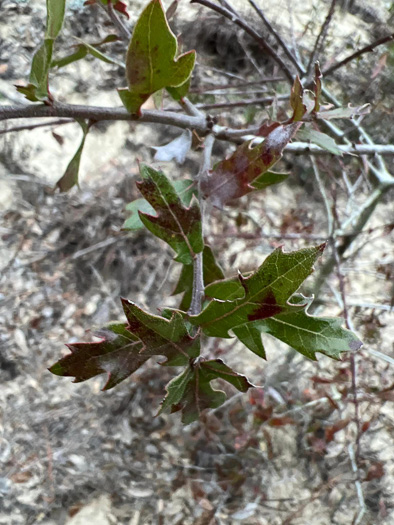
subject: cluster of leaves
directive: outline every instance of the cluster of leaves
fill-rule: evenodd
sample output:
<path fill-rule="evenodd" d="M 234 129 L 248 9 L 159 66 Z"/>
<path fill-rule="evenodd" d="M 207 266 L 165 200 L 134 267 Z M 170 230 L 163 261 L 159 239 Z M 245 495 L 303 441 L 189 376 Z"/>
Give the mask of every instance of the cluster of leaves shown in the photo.
<path fill-rule="evenodd" d="M 204 198 L 221 207 L 247 194 L 284 181 L 289 175 L 270 171 L 282 156 L 283 150 L 305 123 L 317 118 L 341 118 L 345 115 L 360 114 L 366 108 L 348 108 L 341 111 L 320 108 L 321 74 L 317 64 L 315 72 L 315 87 L 313 92 L 304 90 L 297 76 L 290 97 L 292 116 L 285 122 L 276 122 L 260 128 L 259 134 L 264 140 L 258 144 L 249 141 L 238 147 L 230 157 L 221 161 L 198 182 L 187 180 L 173 182 L 161 171 L 145 165 L 140 166 L 141 181 L 137 184 L 142 197 L 128 206 L 130 216 L 123 227 L 129 231 L 144 227 L 171 247 L 182 268 L 174 294 L 183 293 L 179 309 L 163 309 L 158 316 L 145 311 L 129 300 L 122 299 L 126 321 L 109 325 L 96 333 L 100 340 L 89 343 L 75 343 L 67 346 L 72 351 L 49 369 L 54 374 L 74 377 L 78 383 L 103 373 L 109 374 L 104 390 L 113 387 L 128 377 L 152 357 L 163 357 L 162 365 L 185 368 L 169 385 L 160 412 L 182 411 L 182 422 L 189 423 L 198 418 L 204 409 L 218 407 L 225 401 L 225 393 L 211 387 L 211 381 L 218 379 L 226 381 L 243 393 L 253 386 L 246 377 L 233 370 L 221 360 L 206 358 L 201 350 L 207 337 L 236 338 L 259 357 L 266 358 L 262 337 L 266 333 L 286 343 L 310 359 L 316 359 L 316 351 L 338 360 L 342 352 L 356 349 L 362 344 L 353 333 L 343 328 L 339 319 L 311 316 L 306 312 L 311 300 L 297 293 L 304 280 L 312 273 L 314 265 L 324 250 L 324 244 L 287 253 L 278 248 L 264 260 L 258 269 L 246 276 L 225 277 L 210 247 L 205 244 L 202 232 L 202 219 L 199 199 Z M 125 69 L 128 87 L 119 91 L 120 98 L 130 114 L 141 115 L 141 105 L 155 92 L 165 89 L 177 100 L 186 95 L 195 61 L 194 50 L 177 57 L 177 41 L 169 26 L 160 0 L 151 0 L 138 19 L 126 55 Z M 51 67 L 62 67 L 89 54 L 107 62 L 112 60 L 97 49 L 114 38 L 110 35 L 100 43 L 89 44 L 79 41 L 74 54 L 56 60 L 52 59 L 53 45 L 63 23 L 65 0 L 47 0 L 47 28 L 44 43 L 33 59 L 29 86 L 20 89 L 29 100 L 51 102 L 52 98 L 48 86 L 48 76 Z M 91 123 L 80 121 L 83 133 L 81 145 L 58 184 L 61 191 L 66 191 L 78 182 L 78 172 L 83 146 Z M 196 261 L 202 259 L 205 301 L 201 310 L 197 315 L 190 308 L 195 287 Z M 182 136 L 176 148 L 173 143 L 157 154 L 170 157 L 182 145 L 182 158 L 191 146 L 190 130 Z M 334 145 L 311 130 L 303 132 L 308 139 L 320 142 L 337 154 Z M 124 3 L 112 0 L 113 8 L 125 14 Z M 109 0 L 99 0 L 106 5 Z"/>

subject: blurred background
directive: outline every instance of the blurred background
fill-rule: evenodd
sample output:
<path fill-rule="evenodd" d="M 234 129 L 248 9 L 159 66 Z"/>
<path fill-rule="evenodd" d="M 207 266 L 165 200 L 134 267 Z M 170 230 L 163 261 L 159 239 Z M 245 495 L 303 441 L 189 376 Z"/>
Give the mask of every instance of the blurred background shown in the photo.
<path fill-rule="evenodd" d="M 356 374 L 348 355 L 337 363 L 321 355 L 315 363 L 266 336 L 267 361 L 263 361 L 232 340 L 210 340 L 208 349 L 212 356 L 222 356 L 260 388 L 241 396 L 227 389 L 229 400 L 223 407 L 207 413 L 202 421 L 182 428 L 179 415 L 154 417 L 173 371 L 150 362 L 114 389 L 103 393 L 104 376 L 79 384 L 51 375 L 46 369 L 68 351 L 64 343 L 91 340 L 93 330 L 123 317 L 119 297 L 128 297 L 155 314 L 159 306 L 177 306 L 181 297 L 172 295 L 180 270 L 170 249 L 146 231 L 122 232 L 126 204 L 139 196 L 134 182 L 138 180 L 138 160 L 154 164 L 175 180 L 197 173 L 201 154 L 198 137 L 184 164 L 153 162 L 154 149 L 179 136 L 180 131 L 166 126 L 121 122 L 96 124 L 89 134 L 81 161 L 80 186 L 63 195 L 52 190 L 79 146 L 82 131 L 74 122 L 13 131 L 17 127 L 42 123 L 31 119 L 0 123 L 0 524 L 148 524 L 345 525 L 357 523 L 390 525 L 394 522 L 394 328 L 393 192 L 382 193 L 368 221 L 346 251 L 339 269 L 324 273 L 321 269 L 332 254 L 328 251 L 302 291 L 317 294 L 313 310 L 320 315 L 344 315 L 342 285 L 345 289 L 348 315 L 364 345 L 356 355 Z M 276 169 L 292 173 L 287 182 L 240 200 L 236 206 L 211 211 L 206 236 L 227 276 L 253 269 L 279 244 L 290 250 L 325 241 L 328 234 L 327 208 L 322 193 L 322 184 L 337 224 L 348 234 L 359 211 L 379 187 L 369 161 L 379 165 L 379 159 L 325 154 L 314 157 L 287 152 Z M 227 126 L 240 128 L 289 117 L 289 85 L 275 63 L 240 28 L 206 8 L 180 0 L 171 21 L 182 50 L 197 50 L 197 62 L 191 85 L 189 99 Z M 393 32 L 394 3 L 380 0 L 374 2 L 309 0 L 301 2 L 255 0 L 269 21 L 305 69 L 312 55 L 324 69 L 361 48 Z M 323 80 L 330 93 L 345 106 L 371 103 L 371 113 L 356 121 L 334 121 L 336 128 L 320 128 L 341 143 L 363 141 L 360 125 L 374 144 L 393 144 L 394 44 L 389 43 L 359 57 Z M 45 29 L 45 2 L 37 0 L 0 0 L 0 104 L 27 104 L 13 85 L 26 83 L 33 54 L 40 45 Z M 125 86 L 124 68 L 88 57 L 51 73 L 51 90 L 56 100 L 77 104 L 120 106 L 116 88 Z M 54 53 L 59 58 L 72 52 L 76 37 L 93 44 L 116 32 L 104 9 L 75 0 L 68 2 L 64 27 Z M 247 0 L 233 0 L 231 5 L 283 56 L 273 35 Z M 130 31 L 146 1 L 125 1 L 131 19 L 122 18 Z M 101 49 L 116 60 L 124 61 L 125 43 L 119 40 Z M 149 100 L 147 106 L 180 109 L 166 95 Z M 214 148 L 215 162 L 232 152 L 235 146 L 217 141 Z M 394 173 L 393 155 L 384 158 L 388 172 Z"/>

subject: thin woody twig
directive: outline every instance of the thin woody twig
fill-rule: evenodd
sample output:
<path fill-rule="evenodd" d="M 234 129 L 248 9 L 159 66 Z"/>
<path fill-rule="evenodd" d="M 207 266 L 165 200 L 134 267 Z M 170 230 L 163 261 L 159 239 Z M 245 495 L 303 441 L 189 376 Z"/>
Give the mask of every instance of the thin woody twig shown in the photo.
<path fill-rule="evenodd" d="M 215 4 L 209 0 L 191 0 L 191 3 L 196 3 L 209 8 L 226 17 L 240 27 L 255 40 L 258 45 L 276 62 L 284 73 L 290 84 L 293 84 L 293 75 L 291 71 L 274 49 L 266 42 L 264 38 L 260 35 L 244 20 L 238 14 L 223 7 Z"/>
<path fill-rule="evenodd" d="M 282 49 L 290 61 L 295 67 L 299 73 L 304 73 L 304 70 L 293 55 L 287 45 L 279 34 L 274 28 L 265 16 L 262 10 L 255 4 L 254 0 L 249 0 L 250 5 L 252 6 L 267 28 L 274 37 L 279 45 Z"/>
<path fill-rule="evenodd" d="M 272 96 L 252 99 L 234 102 L 228 102 L 208 104 L 197 104 L 197 109 L 217 109 L 226 108 L 243 107 L 253 105 L 262 105 L 271 103 L 275 100 L 285 100 L 289 99 L 289 95 L 281 95 L 277 96 Z"/>
<path fill-rule="evenodd" d="M 67 119 L 69 120 L 58 120 L 46 122 L 42 123 L 42 122 L 34 124 L 17 126 L 0 130 L 0 135 L 9 133 L 13 132 L 17 132 L 27 130 L 32 130 L 40 127 L 53 126 L 58 126 L 76 122 L 72 119 Z"/>
<path fill-rule="evenodd" d="M 321 27 L 321 29 L 316 39 L 312 53 L 311 53 L 309 61 L 307 66 L 306 75 L 308 77 L 310 73 L 312 67 L 316 60 L 316 58 L 319 54 L 325 39 L 327 35 L 328 28 L 334 14 L 337 0 L 332 0 L 328 13 Z"/>
<path fill-rule="evenodd" d="M 120 19 L 117 14 L 113 8 L 112 2 L 108 2 L 106 6 L 100 2 L 97 3 L 106 12 L 113 23 L 117 28 L 123 40 L 129 41 L 131 37 L 131 33 L 128 29 Z"/>
<path fill-rule="evenodd" d="M 350 62 L 368 52 L 372 51 L 377 47 L 384 44 L 394 40 L 394 33 L 381 38 L 366 46 L 360 49 L 354 53 L 337 63 L 329 67 L 322 72 L 324 77 L 326 77 L 345 65 Z"/>

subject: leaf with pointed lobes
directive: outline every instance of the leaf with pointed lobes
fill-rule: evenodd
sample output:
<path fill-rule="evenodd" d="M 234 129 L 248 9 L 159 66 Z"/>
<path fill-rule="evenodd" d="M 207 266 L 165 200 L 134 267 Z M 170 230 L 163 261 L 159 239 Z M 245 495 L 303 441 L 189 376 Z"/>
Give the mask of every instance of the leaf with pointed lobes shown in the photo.
<path fill-rule="evenodd" d="M 222 405 L 226 399 L 226 394 L 222 391 L 213 389 L 209 383 L 215 379 L 221 379 L 226 381 L 236 387 L 240 392 L 245 392 L 254 385 L 250 383 L 246 377 L 235 372 L 220 359 L 205 361 L 201 359 L 194 362 L 182 373 L 171 381 L 166 388 L 167 394 L 162 403 L 159 413 L 182 411 L 182 423 L 189 424 L 200 418 L 203 410 L 210 408 L 216 408 Z"/>
<path fill-rule="evenodd" d="M 147 357 L 163 355 L 168 359 L 163 363 L 167 366 L 182 366 L 188 364 L 191 358 L 195 358 L 199 356 L 200 350 L 200 340 L 199 336 L 192 337 L 189 333 L 181 312 L 167 310 L 166 315 L 172 314 L 169 319 L 161 316 L 156 316 L 144 311 L 134 303 L 126 299 L 122 299 L 122 303 L 125 314 L 128 321 L 128 330 L 141 341 L 143 345 L 139 355 Z"/>
<path fill-rule="evenodd" d="M 139 114 L 141 106 L 152 94 L 163 88 L 171 87 L 176 88 L 185 84 L 190 77 L 195 64 L 195 51 L 190 51 L 177 57 L 178 46 L 177 41 L 168 24 L 162 4 L 160 0 L 151 0 L 140 16 L 136 23 L 126 57 L 126 75 L 128 82 L 128 89 L 118 90 L 123 103 L 128 111 L 133 114 Z"/>
<path fill-rule="evenodd" d="M 177 254 L 175 260 L 184 264 L 191 264 L 196 254 L 203 251 L 204 245 L 202 234 L 201 215 L 197 199 L 192 197 L 190 208 L 184 206 L 174 187 L 163 173 L 145 165 L 141 165 L 140 170 L 143 182 L 137 182 L 137 186 L 145 199 L 152 205 L 158 216 L 150 215 L 140 211 L 139 215 L 141 220 L 148 230 L 156 236 L 169 244 Z"/>
<path fill-rule="evenodd" d="M 308 315 L 307 308 L 299 311 L 280 314 L 270 318 L 249 323 L 233 329 L 234 334 L 251 350 L 258 355 L 265 357 L 264 349 L 260 334 L 267 333 L 284 342 L 306 357 L 316 361 L 316 353 L 318 352 L 334 359 L 340 359 L 341 353 L 358 350 L 363 344 L 354 333 L 342 327 L 343 319 L 331 317 L 316 317 Z M 301 296 L 292 296 L 292 304 L 305 304 L 305 298 Z"/>
<path fill-rule="evenodd" d="M 68 165 L 65 172 L 61 178 L 57 182 L 55 186 L 59 188 L 60 192 L 65 192 L 69 191 L 72 187 L 79 184 L 79 171 L 81 158 L 87 135 L 89 131 L 89 127 L 87 123 L 82 120 L 77 121 L 81 127 L 83 132 L 83 136 L 79 147 L 77 151 L 72 159 Z"/>
<path fill-rule="evenodd" d="M 182 300 L 179 306 L 179 310 L 187 311 L 189 308 L 191 303 L 193 284 L 193 265 L 183 265 L 179 279 L 175 289 L 172 295 L 176 295 L 180 293 L 184 292 Z M 203 253 L 203 276 L 205 285 L 224 278 L 224 274 L 222 269 L 216 262 L 212 251 L 209 246 L 205 245 Z"/>
<path fill-rule="evenodd" d="M 204 333 L 209 336 L 226 338 L 231 337 L 228 332 L 235 327 L 253 321 L 269 318 L 285 312 L 302 309 L 306 305 L 293 304 L 289 302 L 290 297 L 295 293 L 306 278 L 312 273 L 314 263 L 323 252 L 325 244 L 284 254 L 281 247 L 268 256 L 260 267 L 248 277 L 238 274 L 238 279 L 244 290 L 244 296 L 231 301 L 214 299 L 198 316 L 190 316 L 189 320 L 193 325 L 201 327 Z"/>
<path fill-rule="evenodd" d="M 290 121 L 296 122 L 301 121 L 304 116 L 307 112 L 307 108 L 303 101 L 304 90 L 300 80 L 299 76 L 297 75 L 291 90 L 290 101 L 291 108 L 293 109 L 293 114 Z"/>
<path fill-rule="evenodd" d="M 230 157 L 218 163 L 205 179 L 201 180 L 201 188 L 205 197 L 210 198 L 215 206 L 220 207 L 256 189 L 252 184 L 257 183 L 260 187 L 279 182 L 268 170 L 282 157 L 283 150 L 303 123 L 295 122 L 288 124 L 282 124 L 276 127 L 269 133 L 264 142 L 252 148 L 252 142 L 247 142 L 238 147 Z M 264 185 L 265 176 L 268 183 Z"/>
<path fill-rule="evenodd" d="M 140 354 L 143 347 L 142 342 L 127 329 L 127 324 L 123 323 L 112 324 L 101 330 L 94 333 L 94 335 L 101 338 L 99 342 L 67 344 L 72 353 L 62 358 L 49 369 L 51 373 L 61 376 L 73 376 L 75 383 L 84 381 L 104 373 L 108 373 L 108 379 L 103 390 L 112 388 L 124 380 L 134 372 L 152 356 Z"/>

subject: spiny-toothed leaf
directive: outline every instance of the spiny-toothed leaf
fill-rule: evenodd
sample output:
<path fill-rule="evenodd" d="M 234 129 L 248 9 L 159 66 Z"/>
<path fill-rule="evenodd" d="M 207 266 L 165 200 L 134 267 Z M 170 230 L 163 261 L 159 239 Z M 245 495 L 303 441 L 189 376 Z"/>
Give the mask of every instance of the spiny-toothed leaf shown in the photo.
<path fill-rule="evenodd" d="M 185 311 L 189 309 L 191 303 L 193 284 L 193 265 L 183 265 L 179 279 L 175 289 L 172 295 L 175 295 L 184 292 L 184 293 L 179 309 Z M 215 260 L 213 253 L 210 247 L 206 245 L 203 252 L 203 271 L 204 283 L 207 284 L 225 278 L 222 270 Z"/>
<path fill-rule="evenodd" d="M 199 360 L 192 364 L 181 374 L 172 380 L 167 386 L 167 394 L 158 413 L 169 412 L 173 413 L 182 409 L 182 423 L 188 424 L 198 419 L 204 410 L 210 408 L 217 408 L 225 402 L 226 396 L 224 392 L 213 389 L 210 384 L 212 380 L 220 378 L 230 383 L 243 393 L 253 386 L 245 376 L 238 374 L 226 365 L 219 359 L 208 361 Z"/>
<path fill-rule="evenodd" d="M 204 195 L 212 200 L 213 204 L 219 207 L 256 189 L 253 185 L 254 181 L 261 187 L 279 182 L 278 178 L 272 177 L 272 172 L 267 171 L 281 158 L 283 150 L 302 124 L 301 122 L 279 125 L 270 132 L 263 143 L 253 147 L 250 141 L 239 146 L 230 157 L 218 163 L 205 179 L 201 180 L 201 187 Z M 265 175 L 267 179 L 265 184 Z"/>
<path fill-rule="evenodd" d="M 293 114 L 291 118 L 293 122 L 301 121 L 307 111 L 307 108 L 303 102 L 303 98 L 304 90 L 298 75 L 297 75 L 291 90 L 290 101 L 291 108 L 293 109 Z"/>
<path fill-rule="evenodd" d="M 304 141 L 309 141 L 330 152 L 336 155 L 342 155 L 343 152 L 341 150 L 338 146 L 333 138 L 326 134 L 313 129 L 310 127 L 304 127 L 298 131 L 297 135 L 297 139 Z"/>
<path fill-rule="evenodd" d="M 56 185 L 60 190 L 60 192 L 65 192 L 69 191 L 72 187 L 79 184 L 79 171 L 81 158 L 86 138 L 89 131 L 89 126 L 85 121 L 79 120 L 78 122 L 81 127 L 83 132 L 83 136 L 79 147 L 77 151 L 72 159 L 68 165 L 64 174 L 58 181 Z"/>
<path fill-rule="evenodd" d="M 126 75 L 128 82 L 128 89 L 119 89 L 119 94 L 124 105 L 129 112 L 135 114 L 140 112 L 141 105 L 154 93 L 162 88 L 183 86 L 190 77 L 195 63 L 195 51 L 190 51 L 177 57 L 177 40 L 170 28 L 166 19 L 164 10 L 160 0 L 151 0 L 140 16 L 135 26 L 126 57 Z"/>
<path fill-rule="evenodd" d="M 344 319 L 329 317 L 315 317 L 308 314 L 306 309 L 277 315 L 268 319 L 253 322 L 233 330 L 235 335 L 249 348 L 256 353 L 253 342 L 245 337 L 246 331 L 267 333 L 284 342 L 308 358 L 316 361 L 316 351 L 338 360 L 342 352 L 354 351 L 361 347 L 362 343 L 354 333 L 342 327 Z M 304 297 L 292 297 L 292 303 L 303 304 Z"/>
<path fill-rule="evenodd" d="M 322 75 L 319 62 L 317 61 L 315 64 L 314 86 L 315 102 L 314 108 L 313 112 L 318 112 L 320 109 L 320 100 L 322 88 Z"/>
<path fill-rule="evenodd" d="M 139 211 L 140 218 L 143 223 L 153 234 L 166 242 L 173 248 L 177 255 L 175 260 L 184 264 L 191 264 L 195 255 L 203 250 L 204 246 L 202 235 L 201 218 L 200 209 L 197 199 L 193 197 L 189 208 L 185 207 L 171 183 L 163 173 L 145 165 L 141 165 L 140 170 L 142 181 L 137 183 L 140 192 L 156 211 L 157 217 Z"/>
<path fill-rule="evenodd" d="M 144 226 L 139 215 L 139 211 L 149 214 L 154 214 L 155 210 L 146 199 L 141 198 L 131 202 L 126 205 L 126 211 L 131 215 L 127 218 L 122 227 L 123 230 L 135 231 L 143 228 Z M 193 195 L 197 195 L 197 191 L 195 183 L 189 179 L 184 180 L 174 181 L 172 184 L 178 196 L 185 206 L 189 206 L 191 202 Z"/>
<path fill-rule="evenodd" d="M 170 319 L 159 316 L 153 315 L 141 309 L 134 303 L 125 299 L 122 299 L 123 308 L 128 321 L 128 329 L 144 344 L 140 354 L 146 356 L 161 355 L 167 358 L 164 364 L 171 366 L 180 366 L 188 364 L 190 359 L 198 356 L 200 351 L 200 341 L 199 336 L 193 337 L 188 332 L 185 321 L 179 311 L 173 311 Z"/>
<path fill-rule="evenodd" d="M 107 390 L 117 385 L 138 369 L 150 356 L 140 354 L 143 344 L 127 328 L 124 322 L 110 325 L 94 334 L 102 340 L 98 342 L 67 344 L 72 353 L 62 358 L 49 369 L 54 375 L 75 377 L 74 382 L 82 382 L 104 373 L 108 373 L 108 379 L 103 390 Z"/>
<path fill-rule="evenodd" d="M 316 113 L 317 118 L 322 119 L 328 120 L 335 119 L 351 119 L 358 116 L 369 114 L 371 109 L 370 104 L 367 103 L 361 106 L 357 106 L 353 107 L 349 105 L 348 107 L 342 107 L 334 109 L 323 111 Z"/>
<path fill-rule="evenodd" d="M 313 265 L 324 249 L 325 244 L 316 247 L 303 249 L 295 252 L 283 253 L 282 248 L 277 249 L 267 257 L 257 271 L 246 277 L 239 274 L 238 278 L 244 289 L 244 296 L 233 301 L 223 301 L 215 299 L 197 316 L 190 316 L 189 321 L 196 326 L 200 326 L 206 335 L 217 337 L 230 337 L 228 330 L 251 321 L 265 319 L 288 311 L 300 309 L 302 305 L 288 303 L 290 298 L 297 290 L 303 282 L 313 272 Z"/>
<path fill-rule="evenodd" d="M 163 146 L 156 147 L 152 147 L 156 152 L 154 156 L 154 161 L 168 162 L 174 160 L 180 165 L 184 164 L 185 159 L 191 148 L 192 144 L 192 132 L 189 130 L 185 130 L 182 134 L 170 142 Z"/>

